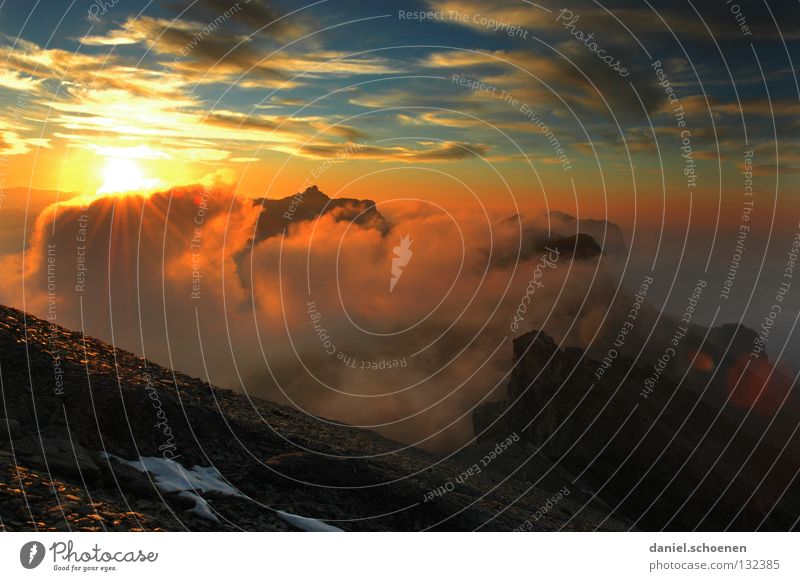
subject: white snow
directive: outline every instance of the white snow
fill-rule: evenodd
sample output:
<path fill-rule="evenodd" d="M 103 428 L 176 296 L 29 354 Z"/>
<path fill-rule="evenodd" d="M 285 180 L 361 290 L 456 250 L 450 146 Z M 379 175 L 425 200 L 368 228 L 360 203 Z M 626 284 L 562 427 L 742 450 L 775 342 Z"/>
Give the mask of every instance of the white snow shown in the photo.
<path fill-rule="evenodd" d="M 179 492 L 181 497 L 195 500 L 195 506 L 189 511 L 195 513 L 202 517 L 218 522 L 218 518 L 211 510 L 207 501 L 198 494 L 204 492 L 215 492 L 220 494 L 248 498 L 225 481 L 219 472 L 215 468 L 199 466 L 189 469 L 176 461 L 159 457 L 143 457 L 138 460 L 128 460 L 104 453 L 103 456 L 131 466 L 143 472 L 149 472 L 153 474 L 156 487 L 163 492 Z"/>
<path fill-rule="evenodd" d="M 341 529 L 325 523 L 316 519 L 301 516 L 282 511 L 278 511 L 277 513 L 283 520 L 304 531 L 309 532 L 345 532 Z"/>
<path fill-rule="evenodd" d="M 218 522 L 220 521 L 210 508 L 209 504 L 199 493 L 210 492 L 250 499 L 226 482 L 218 471 L 212 467 L 194 466 L 191 470 L 176 461 L 159 457 L 143 457 L 138 460 L 126 460 L 111 454 L 103 453 L 103 458 L 115 460 L 133 467 L 142 472 L 149 472 L 153 474 L 156 487 L 163 492 L 178 492 L 181 497 L 194 500 L 195 505 L 190 511 L 204 518 Z M 343 532 L 341 529 L 318 520 L 297 515 L 283 511 L 277 511 L 278 516 L 299 529 L 309 532 Z"/>

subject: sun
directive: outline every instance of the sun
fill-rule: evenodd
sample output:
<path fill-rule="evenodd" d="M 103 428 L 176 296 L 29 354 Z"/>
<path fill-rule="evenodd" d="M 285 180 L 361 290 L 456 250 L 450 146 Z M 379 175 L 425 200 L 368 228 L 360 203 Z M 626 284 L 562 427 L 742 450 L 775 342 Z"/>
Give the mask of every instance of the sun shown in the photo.
<path fill-rule="evenodd" d="M 136 161 L 132 159 L 116 158 L 111 158 L 107 162 L 103 171 L 103 183 L 97 191 L 98 195 L 133 193 L 147 193 L 160 186 L 161 182 L 158 178 L 147 178 Z"/>

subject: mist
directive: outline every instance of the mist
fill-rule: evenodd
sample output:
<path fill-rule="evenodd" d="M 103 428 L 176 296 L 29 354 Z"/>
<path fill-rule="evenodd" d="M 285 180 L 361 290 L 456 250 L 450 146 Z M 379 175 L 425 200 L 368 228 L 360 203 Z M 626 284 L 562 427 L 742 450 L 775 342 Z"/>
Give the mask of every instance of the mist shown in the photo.
<path fill-rule="evenodd" d="M 231 186 L 217 181 L 152 194 L 81 198 L 48 206 L 37 218 L 27 252 L 2 258 L 7 275 L 0 289 L 4 302 L 214 384 L 297 407 L 315 416 L 372 429 L 403 442 L 435 450 L 453 449 L 472 438 L 471 410 L 481 402 L 505 396 L 505 380 L 512 366 L 510 341 L 518 334 L 541 327 L 564 344 L 584 345 L 594 337 L 619 287 L 619 257 L 604 254 L 582 261 L 544 249 L 548 240 L 577 233 L 577 222 L 557 216 L 499 218 L 463 209 L 442 210 L 414 202 L 396 202 L 378 207 L 388 227 L 342 215 L 341 209 L 331 208 L 315 218 L 288 220 L 285 234 L 257 236 L 261 204 L 235 194 Z M 393 260 L 403 237 L 410 241 L 410 255 L 391 289 Z"/>

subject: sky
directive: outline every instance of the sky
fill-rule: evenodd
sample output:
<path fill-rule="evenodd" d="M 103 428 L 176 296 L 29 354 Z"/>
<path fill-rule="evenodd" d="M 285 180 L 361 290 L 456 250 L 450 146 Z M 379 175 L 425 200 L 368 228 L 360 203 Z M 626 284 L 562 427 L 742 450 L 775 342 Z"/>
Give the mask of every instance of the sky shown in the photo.
<path fill-rule="evenodd" d="M 759 191 L 772 204 L 779 171 L 779 201 L 796 209 L 798 145 L 797 23 L 782 17 L 797 9 L 791 2 L 574 2 L 570 4 L 460 0 L 283 3 L 261 0 L 235 3 L 228 0 L 71 2 L 7 0 L 0 5 L 0 81 L 2 152 L 8 164 L 4 185 L 92 194 L 124 187 L 160 187 L 197 182 L 209 174 L 227 175 L 246 197 L 284 197 L 313 181 L 326 191 L 345 192 L 380 200 L 421 192 L 451 202 L 478 196 L 489 205 L 558 209 L 608 217 L 620 223 L 680 223 L 690 211 L 717 214 L 723 199 L 740 191 L 744 151 L 753 149 Z M 681 134 L 688 129 L 695 183 L 686 183 Z M 679 104 L 685 112 L 685 127 L 679 127 L 673 108 Z M 737 220 L 723 205 L 722 222 Z M 677 100 L 670 103 L 665 81 Z"/>

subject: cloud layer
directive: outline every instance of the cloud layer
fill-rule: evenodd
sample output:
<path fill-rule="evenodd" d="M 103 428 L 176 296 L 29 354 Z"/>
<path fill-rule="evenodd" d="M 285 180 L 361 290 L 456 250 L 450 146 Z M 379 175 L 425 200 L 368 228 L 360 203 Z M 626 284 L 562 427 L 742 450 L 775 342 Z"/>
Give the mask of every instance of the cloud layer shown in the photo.
<path fill-rule="evenodd" d="M 20 278 L 7 278 L 0 298 L 68 327 L 97 336 L 162 363 L 234 389 L 299 406 L 311 414 L 373 428 L 398 439 L 440 450 L 471 438 L 471 409 L 482 400 L 502 397 L 504 377 L 510 367 L 511 324 L 526 293 L 522 330 L 544 326 L 555 336 L 590 337 L 614 286 L 595 260 L 571 262 L 567 256 L 554 268 L 547 268 L 533 296 L 528 291 L 541 253 L 531 250 L 532 238 L 547 239 L 547 220 L 487 220 L 470 213 L 447 213 L 418 202 L 394 202 L 377 207 L 391 224 L 390 230 L 338 219 L 335 212 L 289 224 L 286 235 L 274 235 L 252 243 L 260 205 L 236 196 L 222 183 L 191 186 L 146 196 L 132 195 L 79 200 L 51 206 L 40 215 L 25 261 L 25 295 L 20 295 Z M 394 287 L 389 288 L 396 249 L 402 237 L 410 237 L 412 253 Z M 597 280 L 587 308 L 568 280 Z M 22 268 L 22 255 L 4 258 L 7 271 Z M 567 221 L 556 224 L 565 235 L 578 226 Z"/>

